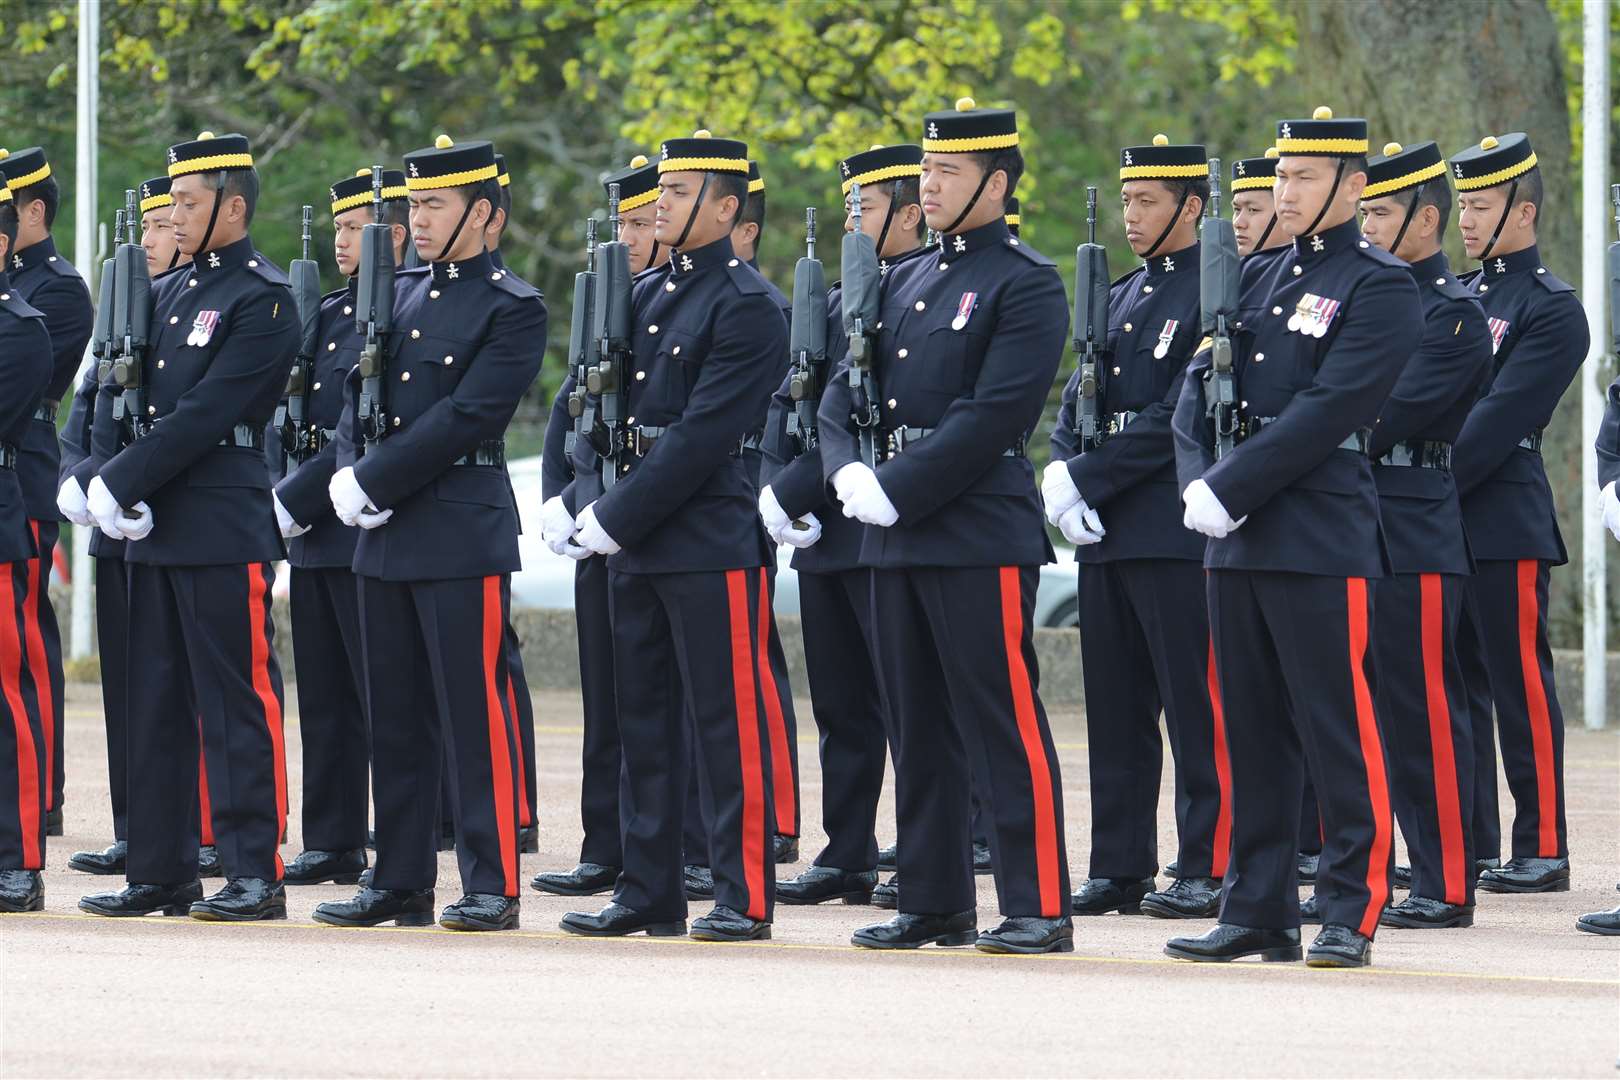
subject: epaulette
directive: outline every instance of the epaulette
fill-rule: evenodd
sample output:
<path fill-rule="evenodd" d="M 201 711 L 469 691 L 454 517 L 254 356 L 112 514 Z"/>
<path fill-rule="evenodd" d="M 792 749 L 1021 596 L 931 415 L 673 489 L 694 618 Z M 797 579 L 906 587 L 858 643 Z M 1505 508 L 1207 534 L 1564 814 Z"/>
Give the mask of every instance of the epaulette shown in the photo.
<path fill-rule="evenodd" d="M 509 271 L 492 272 L 486 279 L 490 285 L 498 290 L 521 299 L 539 298 L 542 294 L 536 287 Z"/>
<path fill-rule="evenodd" d="M 1410 265 L 1377 245 L 1366 241 L 1362 241 L 1357 243 L 1354 249 L 1367 258 L 1382 265 L 1403 270 L 1409 270 Z"/>
<path fill-rule="evenodd" d="M 728 277 L 741 295 L 770 295 L 771 286 L 759 271 L 739 258 L 727 262 Z"/>
<path fill-rule="evenodd" d="M 0 308 L 5 310 L 20 318 L 44 318 L 43 313 L 33 307 L 14 289 L 8 292 L 0 293 Z"/>
<path fill-rule="evenodd" d="M 1138 265 L 1125 273 L 1110 283 L 1110 289 L 1119 286 L 1138 274 L 1145 272 L 1147 266 L 1143 265 Z"/>
<path fill-rule="evenodd" d="M 245 266 L 248 270 L 271 284 L 290 287 L 290 281 L 282 269 L 266 258 L 262 253 L 255 251 L 253 258 L 249 259 Z"/>
<path fill-rule="evenodd" d="M 1576 291 L 1574 287 L 1553 274 L 1544 267 L 1539 267 L 1531 276 L 1550 293 L 1563 293 Z"/>
<path fill-rule="evenodd" d="M 329 302 L 348 295 L 349 289 L 345 286 L 322 295 L 319 300 L 322 306 Z"/>
<path fill-rule="evenodd" d="M 1483 268 L 1477 268 L 1462 274 L 1458 275 L 1458 280 L 1465 286 L 1471 287 L 1483 274 Z"/>
<path fill-rule="evenodd" d="M 64 258 L 58 256 L 53 259 L 47 259 L 43 265 L 58 276 L 66 278 L 75 278 L 82 279 L 82 276 L 76 268 Z"/>
<path fill-rule="evenodd" d="M 1021 256 L 1037 266 L 1050 267 L 1055 267 L 1055 262 L 1044 255 L 1019 238 L 1009 236 L 1004 245 L 1008 250 Z"/>
<path fill-rule="evenodd" d="M 1472 301 L 1476 299 L 1475 294 L 1456 275 L 1452 275 L 1439 279 L 1440 283 L 1433 286 L 1438 294 L 1449 300 L 1460 301 Z"/>

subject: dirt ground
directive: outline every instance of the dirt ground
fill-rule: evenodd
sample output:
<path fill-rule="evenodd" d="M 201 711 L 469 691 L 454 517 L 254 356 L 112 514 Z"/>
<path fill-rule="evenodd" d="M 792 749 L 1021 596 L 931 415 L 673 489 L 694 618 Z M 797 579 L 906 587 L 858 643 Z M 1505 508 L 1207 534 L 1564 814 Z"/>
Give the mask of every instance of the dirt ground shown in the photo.
<path fill-rule="evenodd" d="M 779 907 L 773 942 L 709 946 L 682 939 L 580 940 L 556 929 L 564 911 L 600 904 L 525 893 L 520 931 L 474 936 L 429 929 L 338 930 L 309 921 L 314 904 L 353 892 L 337 885 L 289 890 L 289 922 L 240 926 L 179 919 L 103 920 L 78 913 L 77 898 L 110 884 L 66 869 L 67 854 L 111 840 L 100 707 L 94 692 L 76 687 L 69 700 L 67 834 L 50 842 L 46 913 L 0 917 L 0 1076 L 858 1076 L 871 1075 L 1614 1076 L 1620 1031 L 1620 941 L 1575 932 L 1578 913 L 1617 905 L 1620 733 L 1568 732 L 1568 812 L 1575 886 L 1570 893 L 1523 897 L 1482 894 L 1475 928 L 1434 932 L 1382 930 L 1370 970 L 1317 972 L 1300 965 L 1190 965 L 1163 958 L 1164 940 L 1199 925 L 1120 916 L 1077 920 L 1074 956 L 993 958 L 970 949 L 875 955 L 849 946 L 850 931 L 887 914 L 865 906 Z M 578 848 L 579 699 L 546 693 L 536 697 L 542 809 L 541 853 L 523 856 L 523 875 L 572 865 Z M 1053 716 L 1062 761 L 1071 865 L 1083 878 L 1089 823 L 1084 722 L 1074 711 Z M 821 786 L 808 704 L 801 702 L 800 755 L 806 811 L 805 860 L 818 851 Z M 300 748 L 295 715 L 289 715 L 287 746 L 293 808 L 287 857 L 299 851 Z M 440 855 L 439 904 L 460 895 L 452 854 Z M 1159 843 L 1168 861 L 1174 837 L 1167 768 Z M 980 925 L 996 920 L 991 879 L 980 878 Z M 880 813 L 880 840 L 893 840 L 892 807 Z"/>

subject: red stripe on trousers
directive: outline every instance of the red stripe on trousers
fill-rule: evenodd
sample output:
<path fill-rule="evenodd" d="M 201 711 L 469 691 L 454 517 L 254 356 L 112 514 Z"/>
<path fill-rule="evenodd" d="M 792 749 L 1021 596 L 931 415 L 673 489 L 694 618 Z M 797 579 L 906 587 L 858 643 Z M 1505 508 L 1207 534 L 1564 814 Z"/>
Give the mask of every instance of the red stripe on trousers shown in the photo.
<path fill-rule="evenodd" d="M 1376 930 L 1379 916 L 1389 898 L 1388 868 L 1392 841 L 1392 827 L 1387 777 L 1382 746 L 1371 693 L 1365 674 L 1365 662 L 1369 641 L 1369 606 L 1366 579 L 1347 578 L 1349 658 L 1356 722 L 1373 817 L 1374 833 L 1368 860 L 1366 883 L 1370 896 L 1358 930 L 1370 939 Z"/>
<path fill-rule="evenodd" d="M 1463 830 L 1449 702 L 1445 686 L 1444 589 L 1443 579 L 1437 574 L 1422 574 L 1420 580 L 1421 639 L 1435 797 L 1440 836 L 1446 902 L 1458 905 L 1466 902 L 1466 874 Z"/>
<path fill-rule="evenodd" d="M 43 559 L 50 553 L 41 552 L 27 562 L 27 584 L 28 594 L 25 605 L 24 633 L 27 651 L 27 660 L 33 679 L 43 734 L 46 777 L 54 777 L 55 757 L 55 722 L 56 707 L 41 627 L 42 607 L 49 577 L 42 582 Z M 45 785 L 46 810 L 54 809 L 54 783 L 48 778 Z M 38 520 L 30 520 L 29 524 L 37 550 L 40 543 L 40 528 Z"/>
<path fill-rule="evenodd" d="M 41 779 L 36 747 L 21 689 L 22 651 L 19 630 L 12 564 L 0 563 L 0 689 L 13 722 L 18 780 L 18 808 L 24 866 L 20 869 L 43 870 L 40 788 Z"/>
<path fill-rule="evenodd" d="M 1219 805 L 1213 841 L 1211 876 L 1223 879 L 1228 864 L 1231 840 L 1231 786 L 1230 765 L 1223 705 L 1220 693 L 1213 638 L 1210 638 L 1207 666 L 1207 684 L 1213 724 L 1213 741 L 1214 763 L 1219 793 Z"/>
<path fill-rule="evenodd" d="M 762 568 L 760 572 L 759 637 L 757 664 L 772 756 L 773 794 L 775 803 L 777 832 L 787 835 L 797 835 L 797 813 L 790 747 L 781 702 L 770 661 L 769 646 L 772 617 L 767 571 Z"/>
<path fill-rule="evenodd" d="M 743 794 L 742 862 L 748 897 L 747 916 L 757 920 L 765 918 L 765 877 L 766 839 L 764 833 L 764 774 L 759 736 L 754 675 L 756 660 L 751 634 L 746 572 L 741 570 L 726 571 L 732 669 Z"/>
<path fill-rule="evenodd" d="M 1553 858 L 1558 857 L 1557 813 L 1558 781 L 1555 771 L 1553 738 L 1550 716 L 1537 648 L 1540 616 L 1538 589 L 1539 561 L 1521 559 L 1517 564 L 1518 598 L 1518 622 L 1521 665 L 1536 773 L 1540 857 Z"/>
<path fill-rule="evenodd" d="M 271 655 L 269 641 L 265 631 L 266 620 L 267 568 L 261 564 L 249 564 L 247 568 L 251 654 L 252 683 L 261 705 L 272 748 L 276 807 L 276 833 L 278 843 L 285 830 L 287 810 L 287 783 L 281 706 L 276 694 L 269 670 Z M 277 877 L 281 878 L 284 868 L 278 849 L 275 855 Z"/>
<path fill-rule="evenodd" d="M 533 823 L 527 799 L 526 761 L 523 752 L 523 742 L 518 720 L 513 684 L 508 671 L 506 699 L 512 743 L 518 750 L 516 757 L 517 790 L 520 794 L 518 800 L 519 824 L 526 829 Z"/>
<path fill-rule="evenodd" d="M 206 772 L 206 755 L 200 744 L 198 764 L 199 790 L 199 828 L 200 844 L 204 846 L 212 846 L 216 843 L 212 822 L 211 799 Z"/>
<path fill-rule="evenodd" d="M 514 778 L 514 772 L 498 678 L 505 623 L 501 591 L 502 577 L 494 575 L 483 578 L 482 617 L 483 659 L 486 699 L 486 730 L 489 744 L 495 820 L 500 849 L 505 897 L 518 897 Z"/>
<path fill-rule="evenodd" d="M 1059 896 L 1057 838 L 1055 804 L 1050 767 L 1038 724 L 1029 674 L 1022 651 L 1024 623 L 1020 567 L 1004 567 L 999 570 L 1003 635 L 1014 714 L 1029 770 L 1034 808 L 1034 846 L 1042 917 L 1055 917 L 1064 913 L 1064 898 Z"/>

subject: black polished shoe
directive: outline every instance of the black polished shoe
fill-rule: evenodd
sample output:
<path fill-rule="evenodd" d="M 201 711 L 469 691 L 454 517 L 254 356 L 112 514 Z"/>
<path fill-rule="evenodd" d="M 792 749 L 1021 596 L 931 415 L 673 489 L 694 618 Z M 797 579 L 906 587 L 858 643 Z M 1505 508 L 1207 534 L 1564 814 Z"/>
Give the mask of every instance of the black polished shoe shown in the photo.
<path fill-rule="evenodd" d="M 360 887 L 364 889 L 368 889 L 373 887 L 374 879 L 374 868 L 369 867 L 362 872 L 358 880 Z"/>
<path fill-rule="evenodd" d="M 897 870 L 898 844 L 883 848 L 879 851 L 876 869 L 881 872 L 893 872 Z"/>
<path fill-rule="evenodd" d="M 871 906 L 892 910 L 897 909 L 898 904 L 899 882 L 897 871 L 885 882 L 878 885 L 873 889 L 870 899 Z"/>
<path fill-rule="evenodd" d="M 287 916 L 285 892 L 281 882 L 246 877 L 228 879 L 224 887 L 214 894 L 192 904 L 189 913 L 193 918 L 205 921 L 220 921 L 235 922 L 285 920 Z"/>
<path fill-rule="evenodd" d="M 1395 865 L 1391 881 L 1391 887 L 1410 890 L 1412 886 L 1412 868 L 1408 865 Z"/>
<path fill-rule="evenodd" d="M 45 833 L 47 837 L 64 835 L 64 816 L 62 807 L 58 806 L 47 812 L 45 818 Z"/>
<path fill-rule="evenodd" d="M 1454 904 L 1414 894 L 1394 905 L 1384 909 L 1379 918 L 1379 925 L 1401 928 L 1432 929 L 1460 927 L 1471 927 L 1474 922 L 1474 906 L 1470 904 Z"/>
<path fill-rule="evenodd" d="M 0 912 L 18 913 L 40 911 L 44 909 L 44 891 L 41 873 L 36 870 L 0 870 Z"/>
<path fill-rule="evenodd" d="M 1308 966 L 1318 968 L 1344 968 L 1369 966 L 1371 958 L 1371 940 L 1348 926 L 1338 923 L 1325 925 L 1309 948 L 1306 960 Z"/>
<path fill-rule="evenodd" d="M 199 847 L 198 855 L 198 879 L 217 878 L 224 877 L 224 870 L 217 849 L 213 844 Z"/>
<path fill-rule="evenodd" d="M 716 906 L 711 912 L 693 921 L 689 935 L 692 939 L 715 942 L 737 942 L 751 940 L 769 940 L 772 935 L 772 927 L 770 922 L 754 919 L 727 906 Z"/>
<path fill-rule="evenodd" d="M 469 893 L 443 910 L 438 923 L 444 928 L 461 931 L 497 931 L 520 928 L 520 902 L 518 898 L 486 893 Z"/>
<path fill-rule="evenodd" d="M 1299 852 L 1297 858 L 1297 875 L 1299 884 L 1314 884 L 1317 879 L 1320 861 L 1320 853 L 1314 854 Z"/>
<path fill-rule="evenodd" d="M 776 886 L 776 897 L 779 903 L 802 905 L 816 904 L 831 900 L 841 900 L 848 905 L 863 905 L 869 903 L 877 881 L 877 871 L 846 871 L 838 868 L 812 865 L 795 877 L 778 882 Z"/>
<path fill-rule="evenodd" d="M 773 838 L 773 859 L 776 864 L 788 864 L 797 862 L 800 857 L 799 837 L 776 834 Z"/>
<path fill-rule="evenodd" d="M 975 944 L 979 951 L 1000 954 L 1069 953 L 1074 951 L 1072 918 L 1065 916 L 1056 918 L 1038 917 L 1007 917 L 996 927 L 978 934 Z"/>
<path fill-rule="evenodd" d="M 684 936 L 687 932 L 687 925 L 684 919 L 668 920 L 651 919 L 628 907 L 615 903 L 610 903 L 597 913 L 567 912 L 559 924 L 563 930 L 577 935 L 599 937 L 624 936 L 644 932 L 651 937 L 667 937 Z"/>
<path fill-rule="evenodd" d="M 367 867 L 366 851 L 362 848 L 337 851 L 305 850 L 285 866 L 283 881 L 287 885 L 311 885 L 329 882 L 344 885 L 356 884 Z"/>
<path fill-rule="evenodd" d="M 1301 923 L 1319 926 L 1322 922 L 1318 900 L 1314 893 L 1299 903 Z"/>
<path fill-rule="evenodd" d="M 1549 858 L 1515 857 L 1499 868 L 1488 869 L 1481 873 L 1477 885 L 1478 890 L 1503 893 L 1528 893 L 1565 892 L 1569 890 L 1570 868 L 1568 858 Z"/>
<path fill-rule="evenodd" d="M 1158 918 L 1193 919 L 1218 917 L 1222 886 L 1219 880 L 1206 877 L 1177 877 L 1166 890 L 1152 892 L 1143 897 L 1140 904 L 1141 912 Z"/>
<path fill-rule="evenodd" d="M 712 900 L 714 896 L 714 881 L 711 868 L 704 866 L 688 865 L 683 868 L 683 886 L 686 898 L 690 900 Z"/>
<path fill-rule="evenodd" d="M 1497 858 L 1480 859 L 1476 858 L 1475 862 L 1476 880 L 1488 870 L 1493 870 L 1501 867 L 1501 860 Z"/>
<path fill-rule="evenodd" d="M 1097 916 L 1117 911 L 1123 914 L 1139 914 L 1141 901 L 1153 890 L 1154 880 L 1150 878 L 1137 880 L 1129 879 L 1093 878 L 1086 880 L 1071 898 L 1072 913 L 1077 916 Z"/>
<path fill-rule="evenodd" d="M 1163 872 L 1167 877 L 1178 878 L 1181 876 L 1179 865 L 1175 860 L 1164 867 Z"/>
<path fill-rule="evenodd" d="M 875 949 L 916 949 L 929 944 L 937 944 L 944 947 L 974 945 L 979 937 L 974 909 L 947 915 L 919 914 L 898 914 L 889 921 L 860 928 L 851 936 L 852 943 L 859 947 Z"/>
<path fill-rule="evenodd" d="M 519 853 L 538 853 L 538 826 L 532 825 L 520 828 L 518 839 L 519 843 Z"/>
<path fill-rule="evenodd" d="M 1165 945 L 1164 952 L 1173 958 L 1203 962 L 1227 962 L 1256 955 L 1264 962 L 1280 962 L 1297 961 L 1302 958 L 1299 930 L 1295 929 L 1272 929 L 1243 927 L 1232 924 L 1220 923 L 1201 936 L 1173 938 Z"/>
<path fill-rule="evenodd" d="M 576 896 L 593 895 L 612 891 L 620 873 L 621 868 L 583 862 L 566 872 L 542 872 L 531 879 L 531 886 L 538 891 L 555 895 Z"/>
<path fill-rule="evenodd" d="M 128 847 L 126 841 L 117 841 L 101 851 L 75 851 L 68 859 L 69 868 L 92 875 L 121 875 L 125 873 Z"/>
<path fill-rule="evenodd" d="M 324 902 L 315 908 L 311 916 L 315 921 L 340 927 L 373 927 L 389 922 L 401 927 L 420 927 L 433 925 L 435 894 L 433 889 L 415 890 L 380 890 L 364 887 L 350 900 Z"/>
<path fill-rule="evenodd" d="M 1600 935 L 1611 936 L 1620 935 L 1620 906 L 1606 911 L 1584 914 L 1578 917 L 1576 924 L 1577 930 Z"/>
<path fill-rule="evenodd" d="M 990 845 L 986 842 L 975 840 L 972 844 L 973 870 L 974 875 L 988 875 L 993 874 L 993 862 Z"/>
<path fill-rule="evenodd" d="M 162 911 L 165 916 L 186 916 L 193 903 L 201 899 L 202 891 L 200 880 L 177 885 L 128 884 L 121 890 L 91 894 L 81 898 L 77 906 L 88 913 L 111 917 L 139 917 Z"/>

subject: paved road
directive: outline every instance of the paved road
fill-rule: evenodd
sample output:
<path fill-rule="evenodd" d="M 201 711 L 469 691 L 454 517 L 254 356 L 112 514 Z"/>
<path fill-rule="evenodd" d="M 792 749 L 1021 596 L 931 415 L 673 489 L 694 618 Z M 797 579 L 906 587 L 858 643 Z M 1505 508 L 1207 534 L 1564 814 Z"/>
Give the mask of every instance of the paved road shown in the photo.
<path fill-rule="evenodd" d="M 98 702 L 78 691 L 69 707 L 68 834 L 50 847 L 46 913 L 0 918 L 0 1075 L 436 1076 L 647 1075 L 1374 1075 L 1407 1076 L 1614 1075 L 1620 942 L 1574 932 L 1575 914 L 1619 903 L 1616 789 L 1620 734 L 1568 733 L 1569 809 L 1576 889 L 1544 897 L 1483 896 L 1477 927 L 1456 932 L 1383 931 L 1369 971 L 1316 972 L 1299 965 L 1186 965 L 1162 958 L 1163 939 L 1188 925 L 1120 915 L 1080 922 L 1075 956 L 1004 959 L 942 948 L 898 955 L 856 952 L 847 935 L 876 914 L 862 907 L 779 908 L 775 941 L 731 947 L 670 940 L 587 941 L 557 933 L 556 920 L 577 902 L 528 894 L 520 932 L 466 936 L 435 930 L 336 930 L 308 921 L 313 904 L 350 891 L 333 885 L 291 891 L 289 922 L 235 927 L 181 919 L 99 920 L 76 913 L 77 896 L 104 883 L 64 869 L 67 853 L 108 839 Z M 571 864 L 577 843 L 578 699 L 563 694 L 539 696 L 543 851 L 523 857 L 524 873 Z M 1056 715 L 1074 866 L 1082 874 L 1087 840 L 1085 730 L 1078 714 Z M 800 748 L 808 815 L 807 857 L 818 842 L 819 774 L 808 720 Z M 452 856 L 440 856 L 439 901 L 458 896 Z M 299 743 L 289 718 L 289 771 L 297 807 Z M 981 923 L 995 918 L 990 879 L 980 879 Z M 1161 847 L 1170 857 L 1169 794 L 1162 798 Z M 296 810 L 287 855 L 298 851 Z"/>

